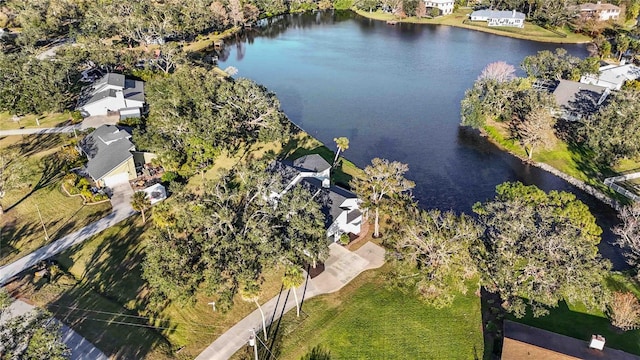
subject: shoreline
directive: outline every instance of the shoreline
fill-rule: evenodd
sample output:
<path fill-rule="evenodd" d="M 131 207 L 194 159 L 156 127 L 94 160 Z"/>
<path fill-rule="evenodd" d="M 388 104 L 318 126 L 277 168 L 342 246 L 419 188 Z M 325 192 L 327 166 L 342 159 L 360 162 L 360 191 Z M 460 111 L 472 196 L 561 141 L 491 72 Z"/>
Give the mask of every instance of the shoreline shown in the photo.
<path fill-rule="evenodd" d="M 507 153 L 519 159 L 523 164 L 527 164 L 536 167 L 562 179 L 577 188 L 604 204 L 609 206 L 617 212 L 620 212 L 624 205 L 608 196 L 604 193 L 591 185 L 568 174 L 563 172 L 548 164 L 531 160 L 509 150 L 497 142 L 489 135 L 484 132 L 485 131 L 474 130 L 477 134 L 479 136 L 484 138 L 499 149 L 499 150 Z"/>
<path fill-rule="evenodd" d="M 350 9 L 355 13 L 368 19 L 379 21 L 394 21 L 398 23 L 415 24 L 438 25 L 447 26 L 482 32 L 500 36 L 508 37 L 516 39 L 545 43 L 560 44 L 587 44 L 594 41 L 590 38 L 583 40 L 568 40 L 564 38 L 543 38 L 540 36 L 521 34 L 495 29 L 491 29 L 478 25 L 471 25 L 461 22 L 447 20 L 458 18 L 462 16 L 467 16 L 468 14 L 460 12 L 432 19 L 420 19 L 413 17 L 408 17 L 404 19 L 400 19 L 391 14 L 380 14 L 379 12 L 371 13 L 366 11 L 355 9 Z M 373 14 L 383 15 L 384 18 L 377 16 Z"/>

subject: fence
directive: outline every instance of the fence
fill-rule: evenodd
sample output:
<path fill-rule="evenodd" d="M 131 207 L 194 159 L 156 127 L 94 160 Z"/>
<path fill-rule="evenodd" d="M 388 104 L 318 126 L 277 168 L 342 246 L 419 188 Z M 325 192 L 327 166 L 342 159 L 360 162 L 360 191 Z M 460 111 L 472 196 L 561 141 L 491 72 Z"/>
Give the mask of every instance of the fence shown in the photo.
<path fill-rule="evenodd" d="M 628 174 L 615 177 L 606 178 L 603 183 L 615 191 L 630 199 L 635 202 L 640 201 L 640 196 L 617 184 L 619 182 L 631 180 L 640 178 L 640 172 L 636 172 L 634 173 Z"/>

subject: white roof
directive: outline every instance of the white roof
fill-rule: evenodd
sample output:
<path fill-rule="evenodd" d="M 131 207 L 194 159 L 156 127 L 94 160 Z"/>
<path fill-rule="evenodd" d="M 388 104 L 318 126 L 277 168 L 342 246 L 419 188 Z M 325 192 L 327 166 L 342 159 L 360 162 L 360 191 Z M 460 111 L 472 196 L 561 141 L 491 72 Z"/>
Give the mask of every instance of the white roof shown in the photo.
<path fill-rule="evenodd" d="M 502 11 L 496 10 L 489 10 L 486 9 L 474 11 L 471 15 L 471 17 L 475 17 L 498 18 L 505 18 L 524 19 L 526 18 L 525 14 L 515 11 L 510 11 L 506 10 Z"/>
<path fill-rule="evenodd" d="M 620 84 L 628 80 L 634 80 L 640 78 L 640 68 L 637 67 L 631 64 L 624 65 L 611 67 L 606 67 L 600 69 L 601 71 L 599 76 L 599 80 L 617 84 Z"/>

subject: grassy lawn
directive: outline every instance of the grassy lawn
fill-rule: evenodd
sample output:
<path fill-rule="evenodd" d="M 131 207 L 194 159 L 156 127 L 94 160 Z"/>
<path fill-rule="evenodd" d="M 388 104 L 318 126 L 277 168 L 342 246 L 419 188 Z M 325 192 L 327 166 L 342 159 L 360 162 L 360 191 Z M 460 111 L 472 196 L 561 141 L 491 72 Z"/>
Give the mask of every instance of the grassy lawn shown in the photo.
<path fill-rule="evenodd" d="M 581 304 L 570 304 L 562 303 L 556 308 L 551 310 L 549 315 L 535 319 L 530 313 L 520 320 L 508 315 L 508 319 L 564 335 L 588 341 L 592 334 L 601 334 L 606 338 L 607 346 L 640 356 L 640 330 L 622 332 L 612 327 L 606 315 L 599 311 L 590 311 Z M 640 295 L 638 285 L 622 274 L 613 274 L 608 280 L 608 287 L 613 290 L 634 292 L 636 296 Z"/>
<path fill-rule="evenodd" d="M 640 167 L 640 162 L 628 159 L 620 162 L 616 167 L 612 168 L 602 167 L 593 160 L 593 154 L 586 149 L 576 146 L 572 146 L 564 141 L 558 140 L 551 148 L 534 151 L 533 156 L 534 161 L 547 164 L 562 172 L 582 181 L 592 186 L 611 197 L 623 203 L 629 202 L 626 198 L 612 190 L 603 183 L 604 178 L 617 175 L 621 173 L 639 171 Z M 511 138 L 508 130 L 503 123 L 492 122 L 488 122 L 483 129 L 491 140 L 502 148 L 522 158 L 526 158 L 527 154 L 519 142 Z"/>
<path fill-rule="evenodd" d="M 36 115 L 30 114 L 23 117 L 18 121 L 14 121 L 12 115 L 6 112 L 0 112 L 0 130 L 11 130 L 23 128 L 44 128 L 61 126 L 68 121 L 71 117 L 70 113 L 67 112 L 63 113 L 56 113 L 41 115 Z M 40 119 L 40 125 L 37 125 L 36 118 Z"/>
<path fill-rule="evenodd" d="M 459 297 L 451 308 L 439 310 L 425 305 L 417 296 L 387 289 L 384 285 L 384 271 L 388 265 L 382 268 L 363 273 L 337 293 L 320 296 L 304 303 L 302 317 L 296 318 L 295 310 L 286 314 L 281 325 L 282 340 L 279 359 L 298 359 L 319 343 L 330 350 L 334 359 L 465 359 L 482 358 L 483 344 L 480 299 L 471 291 L 465 296 Z M 236 357 L 244 355 L 242 349 Z"/>
<path fill-rule="evenodd" d="M 395 15 L 381 11 L 370 12 L 361 10 L 353 10 L 357 13 L 362 16 L 379 20 L 393 20 L 401 22 L 445 25 L 481 31 L 499 35 L 522 39 L 544 42 L 561 43 L 584 43 L 592 41 L 589 37 L 579 34 L 573 33 L 567 29 L 558 29 L 557 31 L 564 35 L 553 32 L 531 23 L 526 22 L 524 28 L 502 27 L 489 27 L 485 22 L 473 22 L 467 21 L 469 13 L 473 12 L 469 9 L 461 9 L 449 15 L 437 17 L 432 19 L 424 18 L 409 17 L 404 19 L 398 19 Z"/>
<path fill-rule="evenodd" d="M 185 46 L 183 50 L 186 52 L 197 52 L 202 51 L 213 46 L 215 41 L 219 40 L 224 39 L 238 32 L 242 28 L 238 27 L 232 27 L 234 28 L 228 29 L 221 33 L 215 33 L 204 36 L 200 36 L 194 41 Z"/>
<path fill-rule="evenodd" d="M 54 156 L 68 136 L 60 134 L 13 136 L 3 138 L 0 142 L 0 148 L 17 148 L 19 152 L 26 160 L 26 166 L 30 174 L 23 187 L 9 192 L 1 201 L 5 212 L 0 219 L 1 234 L 0 241 L 0 266 L 13 261 L 46 244 L 78 229 L 106 215 L 110 210 L 110 204 L 84 205 L 80 197 L 70 197 L 63 193 L 60 186 L 60 181 L 63 175 L 60 171 L 60 164 Z M 50 239 L 45 239 L 45 233 L 38 214 L 38 208 Z"/>

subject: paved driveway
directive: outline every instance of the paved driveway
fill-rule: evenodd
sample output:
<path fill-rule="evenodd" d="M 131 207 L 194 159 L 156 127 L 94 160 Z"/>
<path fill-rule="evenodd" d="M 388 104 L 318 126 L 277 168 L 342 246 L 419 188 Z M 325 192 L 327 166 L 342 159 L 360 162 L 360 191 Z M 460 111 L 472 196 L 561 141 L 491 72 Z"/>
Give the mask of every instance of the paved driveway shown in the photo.
<path fill-rule="evenodd" d="M 104 124 L 111 125 L 116 125 L 119 120 L 119 116 L 95 115 L 97 116 L 91 116 L 84 119 L 81 124 L 81 127 L 83 130 L 91 128 L 97 128 Z"/>
<path fill-rule="evenodd" d="M 71 351 L 70 360 L 108 360 L 107 356 L 90 342 L 65 325 L 61 323 L 61 327 L 62 341 L 68 346 Z M 35 309 L 35 307 L 21 300 L 15 300 L 9 307 L 9 313 L 0 318 L 0 322 L 1 322 L 9 317 L 24 315 Z"/>
<path fill-rule="evenodd" d="M 334 292 L 339 290 L 365 270 L 381 267 L 384 263 L 385 250 L 376 244 L 369 242 L 353 253 L 336 243 L 329 245 L 330 255 L 325 264 L 325 271 L 309 281 L 306 290 L 305 301 L 317 295 Z M 201 353 L 195 360 L 224 360 L 228 359 L 246 344 L 249 338 L 250 330 L 262 328 L 261 321 L 261 315 L 257 309 L 223 334 Z M 261 306 L 266 316 L 270 317 L 277 305 L 284 306 L 276 303 L 278 295 Z M 295 298 L 291 295 L 283 308 L 285 313 L 295 307 Z M 299 299 L 303 298 L 304 284 L 295 290 Z M 257 335 L 262 338 L 261 332 Z M 282 312 L 277 311 L 277 316 Z M 279 317 L 275 316 L 274 321 Z"/>
<path fill-rule="evenodd" d="M 80 125 L 72 125 L 68 126 L 51 128 L 30 128 L 10 130 L 0 130 L 0 136 L 26 135 L 35 134 L 40 134 L 63 133 L 71 133 L 75 130 L 80 130 Z"/>
<path fill-rule="evenodd" d="M 105 217 L 92 223 L 41 248 L 7 265 L 0 267 L 0 286 L 4 284 L 23 271 L 37 264 L 41 261 L 52 257 L 76 244 L 80 243 L 87 239 L 120 222 L 135 214 L 130 204 L 131 198 L 133 191 L 128 182 L 118 185 L 112 189 L 112 212 Z"/>

